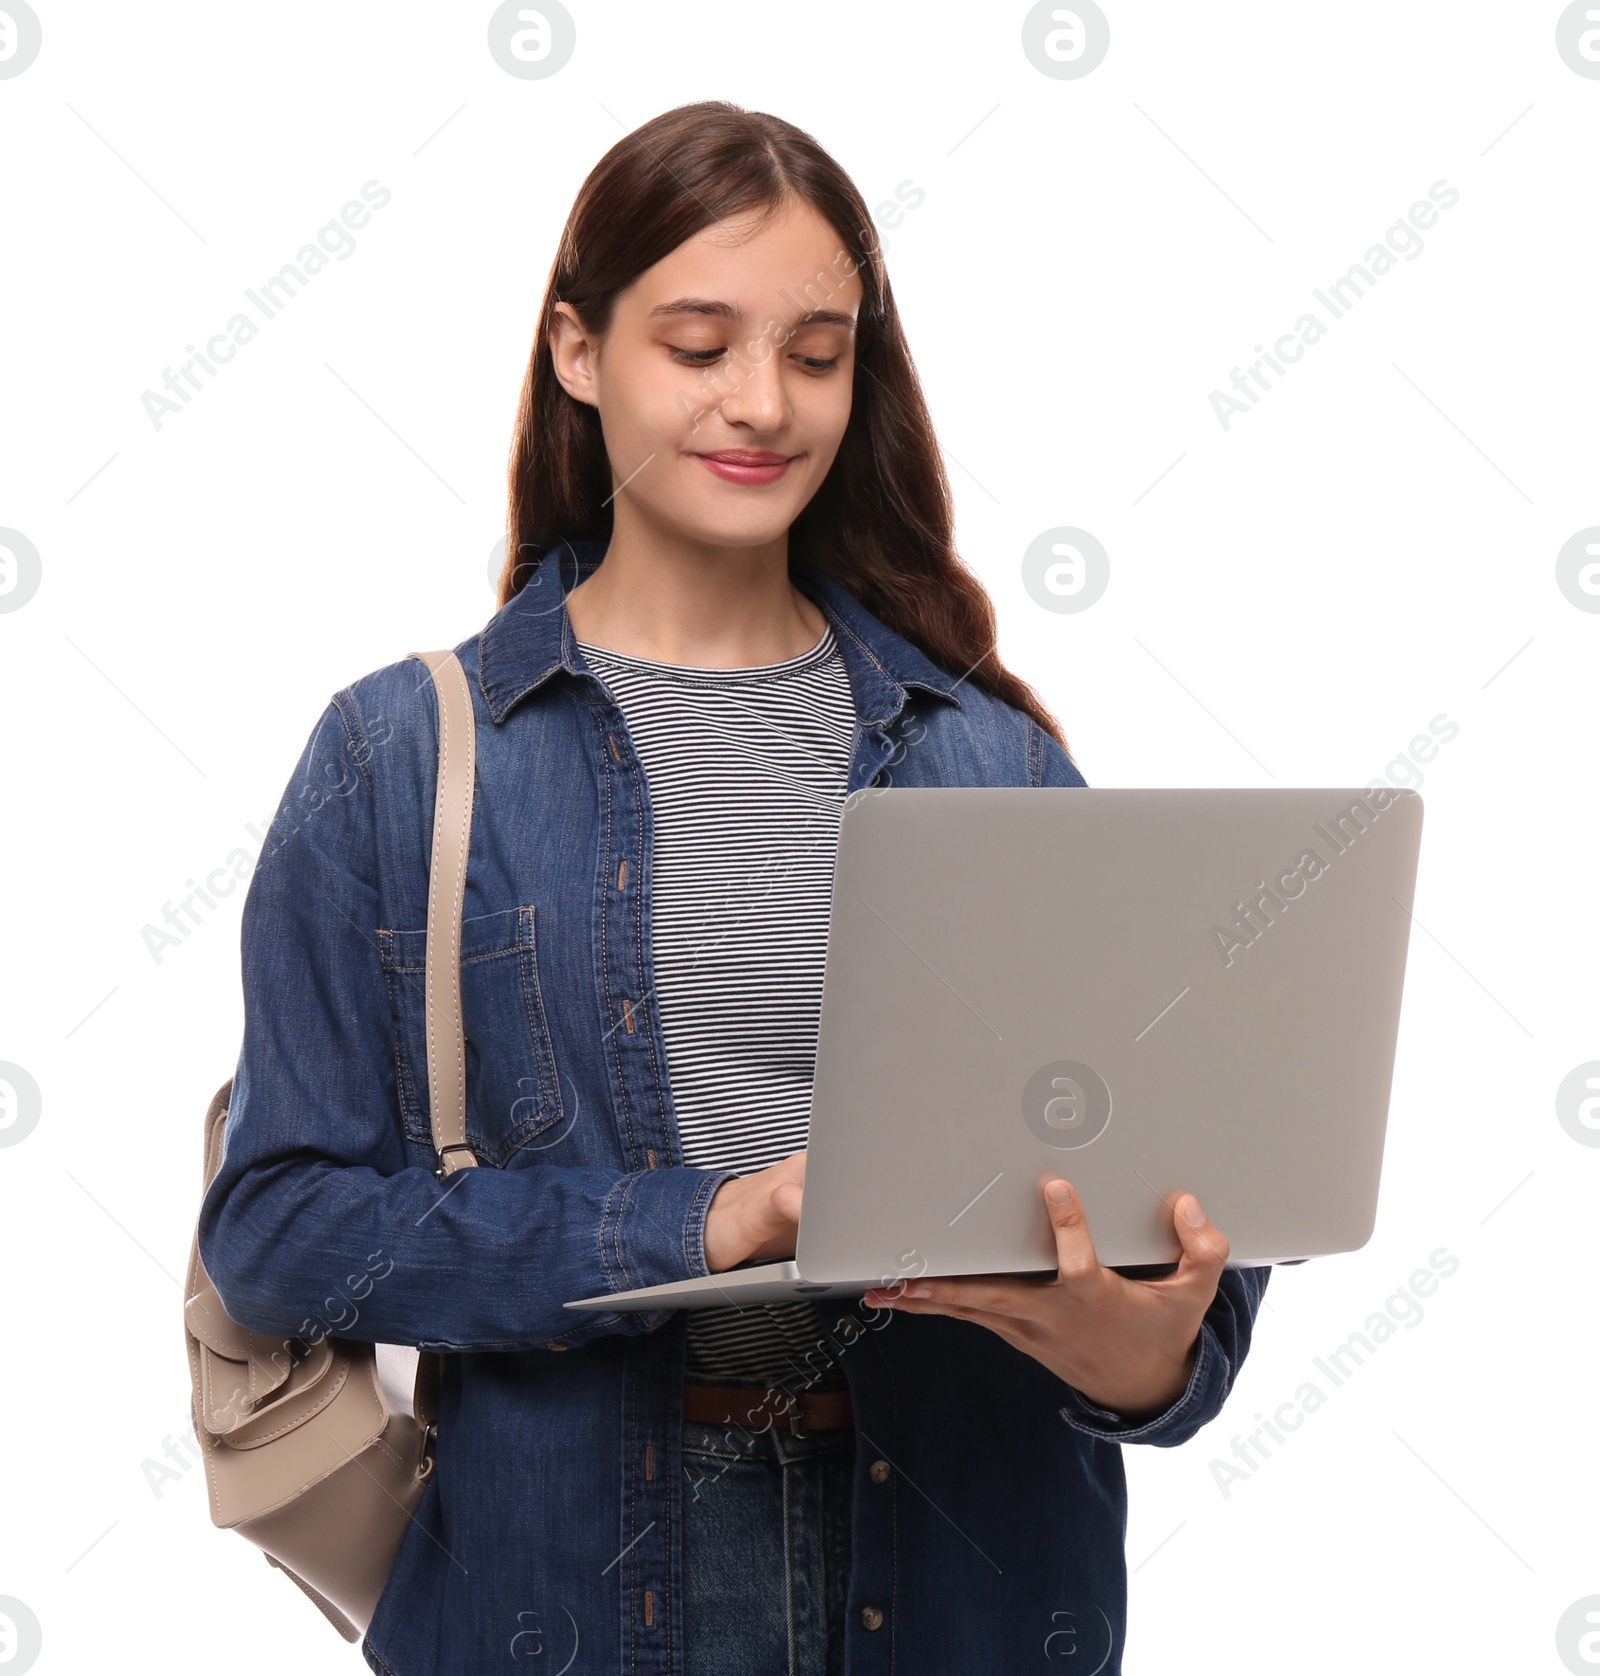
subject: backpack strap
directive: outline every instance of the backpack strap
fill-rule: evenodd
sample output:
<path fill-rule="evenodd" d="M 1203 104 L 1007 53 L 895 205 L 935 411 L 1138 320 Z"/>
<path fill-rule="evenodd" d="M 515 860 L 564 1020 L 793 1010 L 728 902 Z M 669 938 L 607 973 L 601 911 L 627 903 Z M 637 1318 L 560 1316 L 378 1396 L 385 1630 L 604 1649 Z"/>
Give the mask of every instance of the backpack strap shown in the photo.
<path fill-rule="evenodd" d="M 461 988 L 461 924 L 472 818 L 475 775 L 475 717 L 466 675 L 454 651 L 408 653 L 424 662 L 433 678 L 438 708 L 439 751 L 429 883 L 425 963 L 425 1031 L 431 1131 L 438 1160 L 434 1174 L 440 1179 L 479 1162 L 466 1139 L 466 1075 Z"/>

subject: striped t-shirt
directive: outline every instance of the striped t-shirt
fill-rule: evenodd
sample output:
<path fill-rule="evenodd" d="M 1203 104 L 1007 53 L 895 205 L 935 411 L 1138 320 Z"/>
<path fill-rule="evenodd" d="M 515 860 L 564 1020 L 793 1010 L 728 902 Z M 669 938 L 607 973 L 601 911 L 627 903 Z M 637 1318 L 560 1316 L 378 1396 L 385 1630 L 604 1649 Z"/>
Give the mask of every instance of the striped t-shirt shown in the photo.
<path fill-rule="evenodd" d="M 656 1000 L 664 1033 L 671 1089 L 685 1165 L 750 1174 L 806 1147 L 834 866 L 855 716 L 845 670 L 830 623 L 812 649 L 774 664 L 708 669 L 644 659 L 580 641 L 582 656 L 615 697 L 646 773 L 653 823 L 651 929 Z M 816 1388 L 844 1384 L 813 1303 L 799 1300 L 689 1311 L 687 1377 L 690 1382 Z"/>

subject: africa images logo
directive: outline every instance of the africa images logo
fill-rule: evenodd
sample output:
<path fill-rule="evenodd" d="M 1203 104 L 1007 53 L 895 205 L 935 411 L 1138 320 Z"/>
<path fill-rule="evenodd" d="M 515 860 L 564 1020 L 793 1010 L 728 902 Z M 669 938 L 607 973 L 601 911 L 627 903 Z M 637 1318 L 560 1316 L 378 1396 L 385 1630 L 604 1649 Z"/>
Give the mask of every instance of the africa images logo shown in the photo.
<path fill-rule="evenodd" d="M 1108 1126 L 1112 1109 L 1112 1095 L 1103 1078 L 1091 1067 L 1080 1062 L 1062 1060 L 1043 1065 L 1029 1079 L 1021 1100 L 1022 1113 L 1031 1131 L 1046 1144 L 1063 1149 L 1081 1148 L 1098 1138 Z"/>
<path fill-rule="evenodd" d="M 1289 903 L 1304 895 L 1312 883 L 1329 873 L 1334 862 L 1312 846 L 1305 848 L 1292 868 L 1275 874 L 1271 887 L 1263 877 L 1254 881 L 1255 895 L 1232 903 L 1234 919 L 1232 925 L 1211 924 L 1207 935 L 1225 967 L 1233 966 L 1235 953 L 1253 945 L 1287 910 Z M 1369 788 L 1366 798 L 1357 798 L 1328 822 L 1320 820 L 1312 823 L 1312 830 L 1336 856 L 1342 856 L 1367 832 L 1381 815 L 1394 807 L 1400 798 L 1417 795 L 1412 791 Z"/>

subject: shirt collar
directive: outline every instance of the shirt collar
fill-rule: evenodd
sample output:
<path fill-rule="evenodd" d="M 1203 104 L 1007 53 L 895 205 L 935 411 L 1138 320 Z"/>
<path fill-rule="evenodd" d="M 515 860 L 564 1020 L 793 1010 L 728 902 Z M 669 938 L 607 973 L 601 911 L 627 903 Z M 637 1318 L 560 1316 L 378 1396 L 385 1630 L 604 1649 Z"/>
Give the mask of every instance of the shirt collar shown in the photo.
<path fill-rule="evenodd" d="M 610 538 L 562 539 L 548 548 L 519 592 L 493 615 L 480 634 L 478 680 L 494 722 L 502 723 L 512 707 L 560 669 L 579 677 L 591 674 L 579 651 L 564 600 L 567 592 L 600 565 Z M 817 604 L 833 627 L 860 720 L 867 726 L 882 725 L 899 712 L 911 687 L 933 693 L 962 708 L 955 690 L 959 683 L 908 640 L 889 629 L 840 583 L 810 563 L 791 560 L 793 581 Z"/>

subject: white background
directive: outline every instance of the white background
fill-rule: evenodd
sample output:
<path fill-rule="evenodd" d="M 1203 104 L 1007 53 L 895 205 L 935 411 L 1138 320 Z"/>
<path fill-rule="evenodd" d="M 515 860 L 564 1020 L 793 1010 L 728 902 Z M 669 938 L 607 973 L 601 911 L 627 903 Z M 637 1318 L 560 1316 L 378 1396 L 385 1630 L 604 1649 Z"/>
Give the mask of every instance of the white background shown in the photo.
<path fill-rule="evenodd" d="M 960 547 L 997 602 L 1005 661 L 1039 687 L 1093 787 L 1421 784 L 1427 813 L 1377 1233 L 1362 1251 L 1277 1271 L 1228 1410 L 1182 1449 L 1128 1449 L 1129 1672 L 1559 1671 L 1557 1619 L 1599 1586 L 1592 1225 L 1600 1158 L 1556 1121 L 1557 1084 L 1597 1057 L 1595 688 L 1600 622 L 1557 589 L 1557 549 L 1598 523 L 1595 167 L 1600 89 L 1556 52 L 1557 4 L 1113 5 L 1107 58 L 1078 80 L 1043 76 L 1020 50 L 1024 5 L 574 4 L 577 52 L 548 80 L 514 79 L 487 52 L 488 6 L 39 4 L 44 50 L 0 91 L 4 219 L 0 524 L 26 534 L 43 561 L 37 596 L 0 620 L 5 792 L 0 1059 L 24 1066 L 44 1093 L 38 1129 L 0 1154 L 5 1484 L 0 1583 L 44 1624 L 43 1671 L 101 1670 L 108 1658 L 239 1671 L 356 1669 L 360 1661 L 247 1543 L 210 1529 L 199 1469 L 148 1481 L 188 1418 L 180 1289 L 197 1201 L 201 1114 L 238 1054 L 238 892 L 158 964 L 142 931 L 268 819 L 332 691 L 415 648 L 456 644 L 486 620 L 515 401 L 556 240 L 582 177 L 624 132 L 676 103 L 721 96 L 812 131 L 878 205 L 912 182 L 921 204 L 882 225 L 891 276 L 958 495 Z M 140 401 L 374 178 L 393 200 L 183 411 L 155 429 Z M 1460 199 L 1251 411 L 1223 429 L 1208 400 L 1443 179 Z M 1212 1465 L 1443 1247 L 1460 1263 L 1422 1308 L 1246 1481 L 1221 1492 Z M 1020 579 L 1027 543 L 1060 524 L 1092 531 L 1111 559 L 1105 596 L 1078 614 L 1041 610 Z M 1442 714 L 1460 730 L 1418 773 L 1401 755 Z"/>

